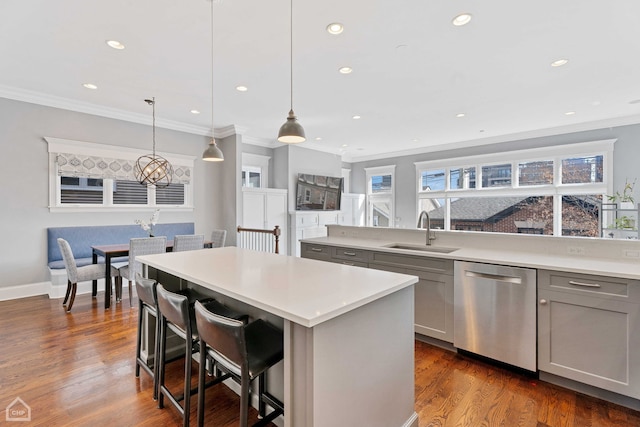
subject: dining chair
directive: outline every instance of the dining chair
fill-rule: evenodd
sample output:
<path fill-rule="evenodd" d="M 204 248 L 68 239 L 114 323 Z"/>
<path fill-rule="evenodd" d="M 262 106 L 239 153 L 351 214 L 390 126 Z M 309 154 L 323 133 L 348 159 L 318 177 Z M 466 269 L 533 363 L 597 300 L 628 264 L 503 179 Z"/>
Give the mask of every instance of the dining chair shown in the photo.
<path fill-rule="evenodd" d="M 130 240 L 129 261 L 127 265 L 123 266 L 118 269 L 120 278 L 118 285 L 119 289 L 115 290 L 121 301 L 122 289 L 122 278 L 127 278 L 129 289 L 129 298 L 130 306 L 132 303 L 132 282 L 135 283 L 135 277 L 136 273 L 142 274 L 142 265 L 139 261 L 135 261 L 137 256 L 162 253 L 166 253 L 166 236 L 158 236 L 160 237 L 137 238 L 133 238 Z"/>
<path fill-rule="evenodd" d="M 227 231 L 222 229 L 214 229 L 211 234 L 212 248 L 224 247 L 226 239 Z"/>
<path fill-rule="evenodd" d="M 57 240 L 63 259 L 68 278 L 68 283 L 66 293 L 63 302 L 63 306 L 66 305 L 66 311 L 70 312 L 74 302 L 77 289 L 78 282 L 90 281 L 105 278 L 105 268 L 104 264 L 94 264 L 78 267 L 75 260 L 71 247 L 67 241 L 62 238 L 58 238 Z M 116 282 L 116 289 L 121 281 L 118 270 L 112 266 L 110 272 L 110 278 L 109 283 L 105 283 L 105 287 L 112 285 L 111 278 L 114 277 Z"/>
<path fill-rule="evenodd" d="M 200 234 L 196 235 L 195 234 L 191 235 L 174 235 L 173 252 L 177 252 L 204 249 L 204 235 Z"/>
<path fill-rule="evenodd" d="M 250 401 L 250 384 L 258 378 L 258 399 L 259 425 L 264 425 L 273 420 L 284 412 L 284 405 L 266 390 L 266 371 L 284 358 L 284 340 L 282 331 L 262 319 L 257 319 L 248 324 L 210 311 L 206 305 L 195 302 L 195 318 L 199 339 L 199 367 L 197 420 L 199 426 L 204 426 L 205 388 L 229 377 L 240 385 L 240 427 L 248 427 L 248 413 Z M 217 370 L 223 370 L 224 376 L 218 374 L 216 379 L 209 384 L 205 384 L 206 357 L 210 358 Z M 275 409 L 267 415 L 266 404 Z"/>

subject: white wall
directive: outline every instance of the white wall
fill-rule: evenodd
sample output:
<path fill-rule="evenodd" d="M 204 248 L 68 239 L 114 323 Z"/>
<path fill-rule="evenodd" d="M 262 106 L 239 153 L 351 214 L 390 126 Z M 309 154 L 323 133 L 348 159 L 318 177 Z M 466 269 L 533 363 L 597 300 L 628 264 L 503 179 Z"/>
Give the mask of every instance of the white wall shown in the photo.
<path fill-rule="evenodd" d="M 136 212 L 50 213 L 48 207 L 49 178 L 47 145 L 44 136 L 152 150 L 152 130 L 149 126 L 0 98 L 0 150 L 1 154 L 0 181 L 0 232 L 4 243 L 0 248 L 0 288 L 5 288 L 45 282 L 49 280 L 47 264 L 46 228 L 60 226 L 130 224 L 137 218 L 145 218 L 153 211 L 149 208 Z M 208 137 L 156 128 L 156 150 L 196 156 L 193 179 L 194 187 L 194 211 L 161 211 L 160 222 L 195 222 L 196 232 L 208 235 L 211 229 L 221 227 L 221 166 L 199 160 L 208 143 Z"/>
<path fill-rule="evenodd" d="M 508 151 L 610 139 L 617 139 L 614 148 L 614 157 L 613 186 L 615 190 L 622 189 L 627 178 L 631 181 L 640 177 L 640 125 L 629 125 L 618 127 L 521 140 L 461 149 L 440 151 L 411 156 L 393 157 L 379 160 L 363 162 L 355 162 L 351 164 L 352 191 L 356 193 L 366 193 L 366 181 L 364 168 L 377 166 L 396 165 L 395 180 L 395 197 L 396 203 L 395 216 L 401 218 L 399 227 L 414 228 L 417 221 L 417 206 L 416 179 L 414 162 L 444 159 L 463 156 L 497 153 Z M 636 202 L 640 202 L 640 178 L 634 194 Z"/>

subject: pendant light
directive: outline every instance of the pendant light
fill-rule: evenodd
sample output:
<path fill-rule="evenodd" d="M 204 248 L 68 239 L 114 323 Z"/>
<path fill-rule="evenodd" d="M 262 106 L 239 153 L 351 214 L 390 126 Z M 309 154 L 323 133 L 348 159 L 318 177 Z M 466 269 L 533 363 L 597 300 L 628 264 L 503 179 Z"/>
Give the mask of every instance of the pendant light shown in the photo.
<path fill-rule="evenodd" d="M 210 162 L 222 161 L 224 160 L 224 156 L 222 152 L 216 143 L 214 134 L 215 132 L 213 120 L 214 117 L 213 112 L 213 95 L 214 91 L 213 86 L 213 74 L 214 66 L 213 62 L 214 30 L 214 0 L 209 0 L 211 3 L 211 71 L 212 75 L 211 84 L 211 98 L 212 106 L 211 104 L 212 118 L 212 136 L 208 148 L 204 152 L 202 158 L 205 161 L 212 161 Z"/>
<path fill-rule="evenodd" d="M 299 124 L 293 110 L 293 0 L 291 0 L 290 11 L 290 97 L 290 110 L 285 123 L 280 127 L 277 140 L 284 143 L 297 143 L 304 142 L 306 138 L 303 127 Z"/>
<path fill-rule="evenodd" d="M 151 99 L 146 99 L 145 102 L 153 107 L 153 112 L 153 149 L 152 154 L 144 155 L 138 158 L 134 167 L 134 174 L 139 183 L 146 186 L 153 185 L 160 188 L 170 186 L 173 174 L 173 168 L 169 161 L 160 156 L 156 156 L 155 119 L 155 96 Z"/>

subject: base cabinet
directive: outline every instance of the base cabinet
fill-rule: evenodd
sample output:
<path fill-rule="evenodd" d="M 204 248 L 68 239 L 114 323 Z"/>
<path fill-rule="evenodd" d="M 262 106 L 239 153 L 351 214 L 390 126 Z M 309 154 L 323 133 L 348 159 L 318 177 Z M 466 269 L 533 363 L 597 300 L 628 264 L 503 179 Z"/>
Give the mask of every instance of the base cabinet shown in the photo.
<path fill-rule="evenodd" d="M 414 297 L 415 309 L 415 332 L 420 334 L 447 342 L 453 343 L 453 299 L 454 293 L 453 270 L 453 261 L 423 257 L 407 256 L 373 252 L 369 264 L 369 268 L 419 276 L 419 282 L 414 285 L 415 293 Z"/>
<path fill-rule="evenodd" d="M 543 371 L 631 397 L 640 398 L 640 297 L 638 281 L 540 270 L 538 274 L 538 369 Z"/>
<path fill-rule="evenodd" d="M 419 282 L 414 285 L 415 323 L 415 332 L 447 342 L 453 343 L 453 261 L 417 256 L 377 252 L 351 248 L 313 244 L 304 242 L 301 245 L 301 257 L 393 272 L 414 275 L 419 278 Z"/>

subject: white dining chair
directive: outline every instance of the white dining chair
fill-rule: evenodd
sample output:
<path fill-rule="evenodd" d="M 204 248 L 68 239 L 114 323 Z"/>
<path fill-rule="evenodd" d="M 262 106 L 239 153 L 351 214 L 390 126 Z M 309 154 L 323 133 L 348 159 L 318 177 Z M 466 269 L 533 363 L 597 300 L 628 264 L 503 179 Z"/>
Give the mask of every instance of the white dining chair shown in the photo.
<path fill-rule="evenodd" d="M 196 235 L 175 235 L 173 243 L 173 252 L 178 252 L 194 250 L 203 249 L 204 247 L 204 235 L 200 234 Z"/>

